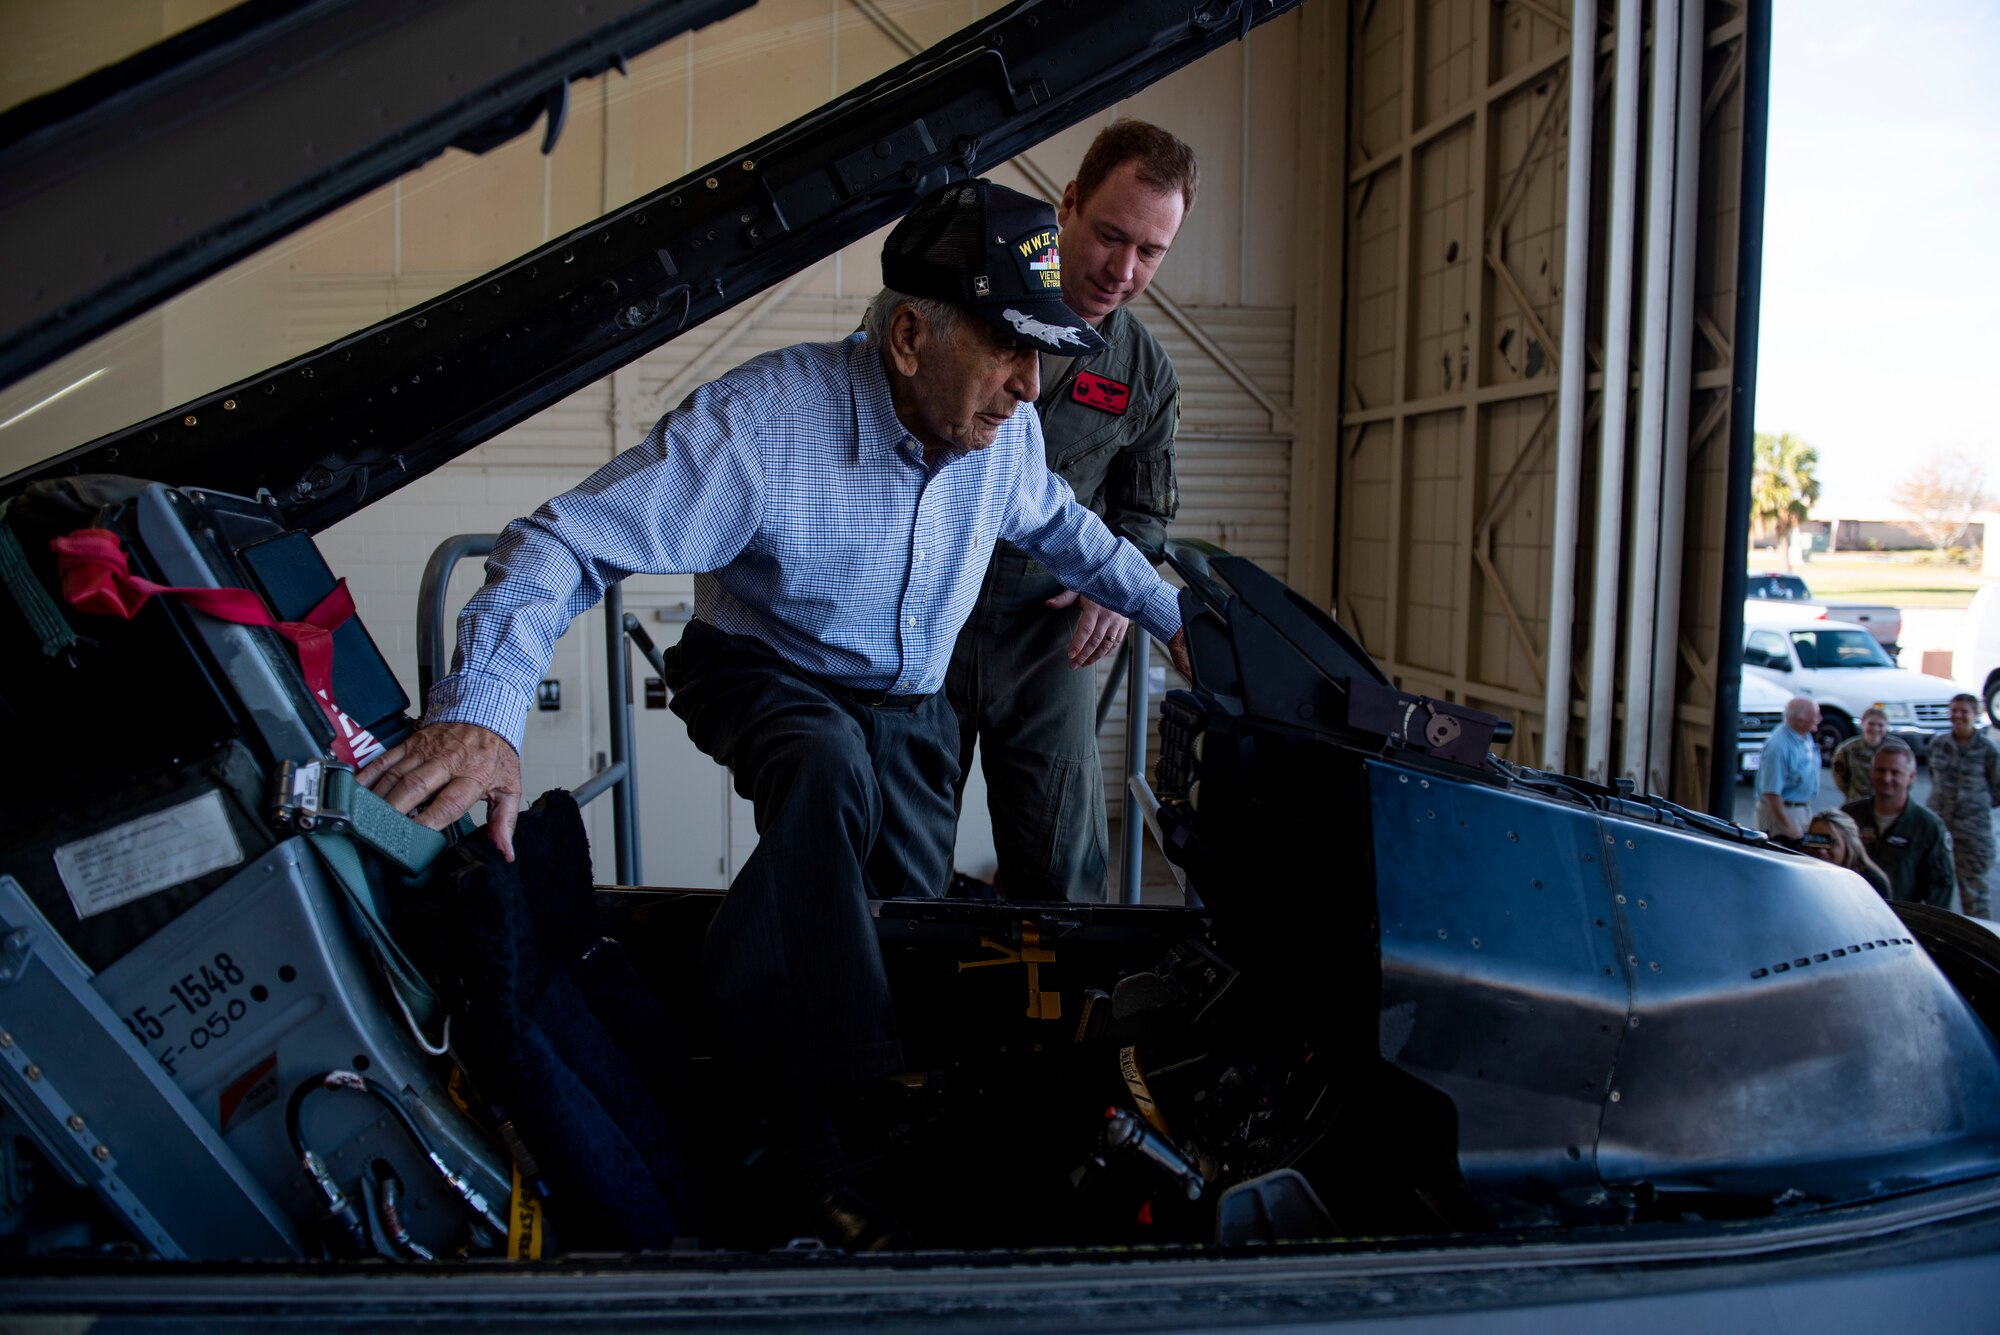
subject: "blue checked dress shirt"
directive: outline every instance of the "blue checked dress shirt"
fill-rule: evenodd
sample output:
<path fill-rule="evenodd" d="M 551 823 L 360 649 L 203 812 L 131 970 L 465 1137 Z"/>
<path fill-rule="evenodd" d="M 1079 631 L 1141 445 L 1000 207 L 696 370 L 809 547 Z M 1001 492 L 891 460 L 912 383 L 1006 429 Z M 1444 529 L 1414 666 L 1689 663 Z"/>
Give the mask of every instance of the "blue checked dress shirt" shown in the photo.
<path fill-rule="evenodd" d="M 1067 587 L 1130 617 L 1164 642 L 1181 628 L 1176 592 L 1131 544 L 1114 537 L 1047 465 L 1038 416 L 1016 410 L 987 449 L 949 457 L 933 471 L 895 414 L 879 350 L 858 333 L 841 343 L 800 345 L 760 356 L 698 389 L 644 438 L 574 489 L 509 525 L 487 563 L 487 582 L 461 612 L 452 674 L 435 684 L 426 703 L 426 722 L 461 721 L 485 726 L 519 747 L 533 691 L 567 625 L 601 599 L 608 583 L 631 573 L 696 573 L 696 617 L 726 632 L 754 636 L 806 673 L 862 690 L 922 695 L 940 690 L 956 637 L 973 606 L 998 538 L 1029 550 Z"/>
<path fill-rule="evenodd" d="M 1809 736 L 1802 736 L 1787 723 L 1781 723 L 1762 747 L 1756 788 L 1759 795 L 1774 793 L 1787 805 L 1810 804 L 1818 793 L 1820 779 L 1820 754 L 1816 740 Z"/>

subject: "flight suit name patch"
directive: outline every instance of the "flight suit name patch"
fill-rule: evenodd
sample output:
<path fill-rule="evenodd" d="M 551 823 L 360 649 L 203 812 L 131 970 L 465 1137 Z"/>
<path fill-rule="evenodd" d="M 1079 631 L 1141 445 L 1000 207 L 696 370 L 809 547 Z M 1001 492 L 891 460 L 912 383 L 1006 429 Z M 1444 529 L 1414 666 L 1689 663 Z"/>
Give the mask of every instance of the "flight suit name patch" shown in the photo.
<path fill-rule="evenodd" d="M 1071 395 L 1074 401 L 1116 416 L 1124 416 L 1129 404 L 1129 386 L 1089 372 L 1079 372 L 1073 385 Z"/>

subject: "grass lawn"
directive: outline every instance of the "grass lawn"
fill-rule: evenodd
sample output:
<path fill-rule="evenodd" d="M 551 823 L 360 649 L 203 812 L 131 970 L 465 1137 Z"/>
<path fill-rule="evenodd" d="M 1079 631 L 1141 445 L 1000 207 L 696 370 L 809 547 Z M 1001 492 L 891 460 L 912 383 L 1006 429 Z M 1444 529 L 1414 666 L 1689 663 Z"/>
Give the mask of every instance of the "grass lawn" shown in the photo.
<path fill-rule="evenodd" d="M 1816 597 L 1836 601 L 1885 603 L 1901 607 L 1929 607 L 1948 608 L 1968 606 L 1983 581 L 1977 570 L 1937 563 L 1921 553 L 1841 553 L 1817 556 L 1809 562 L 1796 562 L 1792 571 L 1804 579 Z M 1783 569 L 1774 552 L 1753 549 L 1748 561 L 1752 574 Z"/>

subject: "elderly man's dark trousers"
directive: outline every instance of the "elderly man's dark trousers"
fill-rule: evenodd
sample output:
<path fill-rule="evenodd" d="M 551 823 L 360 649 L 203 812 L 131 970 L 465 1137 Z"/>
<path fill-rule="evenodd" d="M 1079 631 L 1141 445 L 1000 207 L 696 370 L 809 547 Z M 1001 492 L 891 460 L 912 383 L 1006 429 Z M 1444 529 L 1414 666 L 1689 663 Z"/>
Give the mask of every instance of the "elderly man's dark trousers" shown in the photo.
<path fill-rule="evenodd" d="M 753 803 L 760 843 L 733 881 L 704 946 L 703 972 L 746 1056 L 800 1083 L 828 1085 L 898 1070 L 902 1062 L 894 1012 L 868 902 L 871 897 L 934 896 L 948 879 L 954 835 L 953 788 L 957 773 L 955 718 L 941 693 L 915 701 L 872 706 L 793 667 L 757 639 L 728 635 L 696 620 L 666 655 L 672 706 L 699 748 L 731 770 L 737 791 Z"/>

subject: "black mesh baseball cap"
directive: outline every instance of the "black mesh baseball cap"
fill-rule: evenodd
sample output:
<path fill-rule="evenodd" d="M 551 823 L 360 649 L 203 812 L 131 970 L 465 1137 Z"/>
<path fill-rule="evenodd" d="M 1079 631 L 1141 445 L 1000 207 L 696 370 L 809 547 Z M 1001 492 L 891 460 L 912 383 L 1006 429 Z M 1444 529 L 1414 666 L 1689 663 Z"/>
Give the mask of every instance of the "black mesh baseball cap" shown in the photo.
<path fill-rule="evenodd" d="M 1049 203 L 982 179 L 970 179 L 947 186 L 922 199 L 888 236 L 882 253 L 883 281 L 890 289 L 910 295 L 952 301 L 998 329 L 1040 349 L 1060 355 L 1087 356 L 1105 349 L 1105 340 L 1062 301 L 1057 215 Z"/>

